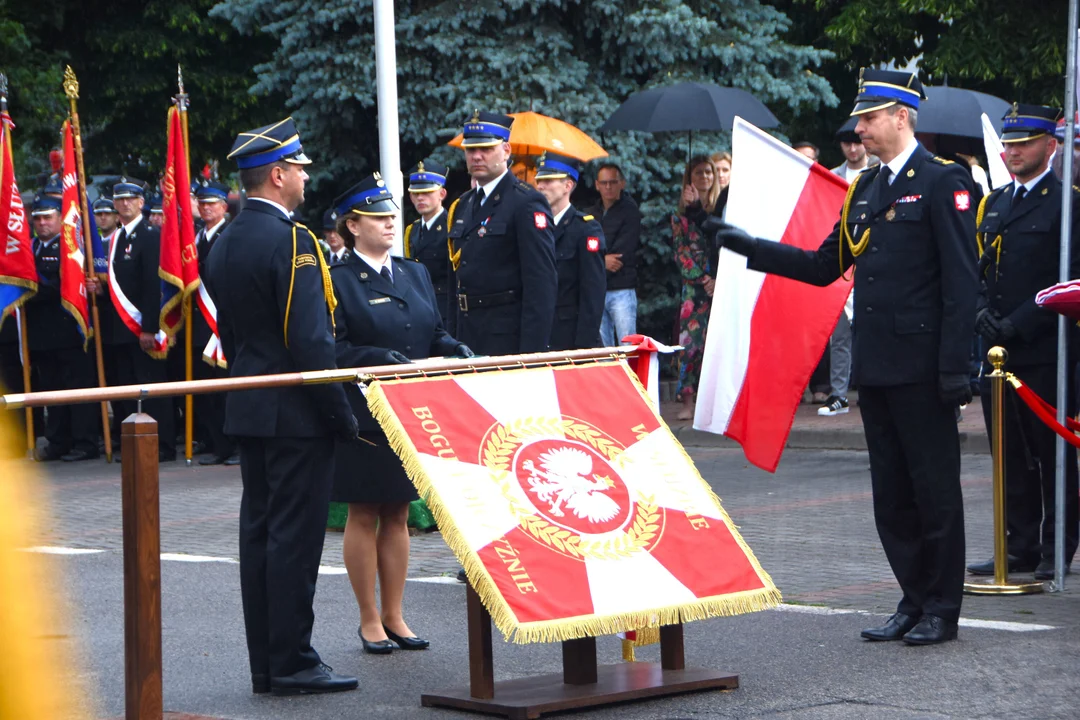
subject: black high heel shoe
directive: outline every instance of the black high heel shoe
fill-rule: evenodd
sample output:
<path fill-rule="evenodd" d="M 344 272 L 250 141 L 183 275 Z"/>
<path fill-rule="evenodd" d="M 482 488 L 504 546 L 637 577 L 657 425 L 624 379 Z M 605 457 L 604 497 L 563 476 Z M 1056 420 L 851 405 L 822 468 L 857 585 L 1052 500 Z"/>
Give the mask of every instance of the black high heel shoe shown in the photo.
<path fill-rule="evenodd" d="M 390 639 L 372 642 L 365 639 L 362 634 L 362 629 L 358 627 L 358 635 L 361 640 L 364 652 L 372 654 L 391 654 L 394 648 L 394 644 Z"/>
<path fill-rule="evenodd" d="M 404 637 L 397 635 L 383 624 L 383 629 L 390 640 L 397 644 L 398 647 L 403 650 L 420 650 L 428 648 L 431 644 L 428 640 L 417 637 Z"/>

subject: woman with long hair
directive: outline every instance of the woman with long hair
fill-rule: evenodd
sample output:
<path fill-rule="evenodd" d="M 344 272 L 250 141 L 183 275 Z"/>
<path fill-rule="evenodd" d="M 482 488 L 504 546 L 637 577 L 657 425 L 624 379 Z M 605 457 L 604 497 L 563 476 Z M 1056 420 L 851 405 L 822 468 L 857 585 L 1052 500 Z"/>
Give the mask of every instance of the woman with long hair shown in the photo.
<path fill-rule="evenodd" d="M 339 368 L 407 363 L 419 358 L 450 355 L 472 357 L 472 351 L 449 335 L 442 324 L 435 292 L 427 269 L 420 263 L 390 256 L 399 210 L 382 179 L 370 175 L 335 201 L 338 215 L 337 229 L 348 249 L 341 264 L 332 266 L 331 277 L 338 304 L 335 314 L 336 352 Z M 386 655 L 395 649 L 414 650 L 428 648 L 429 642 L 415 636 L 404 620 L 402 606 L 409 556 L 408 507 L 419 496 L 356 385 L 346 385 L 347 395 L 360 427 L 359 441 L 336 446 L 333 500 L 349 503 L 342 554 L 360 611 L 359 635 L 365 652 Z M 376 601 L 376 577 L 379 581 L 381 608 Z"/>
<path fill-rule="evenodd" d="M 684 347 L 681 358 L 678 395 L 683 405 L 677 417 L 681 420 L 692 420 L 695 397 L 700 373 L 709 313 L 715 280 L 711 273 L 709 243 L 697 223 L 690 217 L 703 212 L 709 215 L 715 211 L 721 190 L 714 164 L 708 156 L 700 155 L 691 158 L 682 176 L 682 189 L 677 211 L 671 218 L 674 255 L 681 274 L 681 298 L 679 313 L 680 322 L 678 343 Z"/>

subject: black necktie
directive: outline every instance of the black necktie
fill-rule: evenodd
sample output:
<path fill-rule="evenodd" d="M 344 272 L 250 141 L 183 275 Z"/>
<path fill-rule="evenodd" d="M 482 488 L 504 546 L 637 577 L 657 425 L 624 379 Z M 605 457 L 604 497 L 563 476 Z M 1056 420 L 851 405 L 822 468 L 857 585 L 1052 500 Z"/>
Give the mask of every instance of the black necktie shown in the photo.
<path fill-rule="evenodd" d="M 381 276 L 387 280 L 393 286 L 393 278 L 390 270 L 388 266 L 383 266 L 380 272 Z"/>
<path fill-rule="evenodd" d="M 1017 189 L 1015 193 L 1013 201 L 1013 205 L 1015 205 L 1021 201 L 1025 197 L 1027 193 L 1027 189 L 1025 185 L 1020 185 Z"/>
<path fill-rule="evenodd" d="M 890 186 L 890 180 L 892 173 L 890 166 L 884 165 L 881 170 L 879 176 L 886 187 Z"/>
<path fill-rule="evenodd" d="M 473 208 L 473 214 L 479 213 L 485 196 L 484 188 L 478 187 L 475 194 Z"/>

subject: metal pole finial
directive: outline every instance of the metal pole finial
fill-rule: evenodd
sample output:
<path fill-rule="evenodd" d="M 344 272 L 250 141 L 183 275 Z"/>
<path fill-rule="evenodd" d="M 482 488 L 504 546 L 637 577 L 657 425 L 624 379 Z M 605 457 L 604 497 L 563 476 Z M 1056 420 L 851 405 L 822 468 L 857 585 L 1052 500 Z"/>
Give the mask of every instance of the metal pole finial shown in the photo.
<path fill-rule="evenodd" d="M 75 74 L 70 65 L 65 68 L 63 87 L 66 95 L 70 100 L 74 100 L 78 98 L 79 84 Z"/>

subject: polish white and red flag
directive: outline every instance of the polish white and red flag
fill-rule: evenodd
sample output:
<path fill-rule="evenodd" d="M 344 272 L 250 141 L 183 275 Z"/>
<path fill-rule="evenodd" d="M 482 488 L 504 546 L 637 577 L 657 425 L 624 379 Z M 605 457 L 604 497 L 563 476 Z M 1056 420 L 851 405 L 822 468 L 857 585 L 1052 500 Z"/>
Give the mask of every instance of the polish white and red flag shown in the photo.
<path fill-rule="evenodd" d="M 824 288 L 746 269 L 746 258 L 725 249 L 720 253 L 695 410 L 693 428 L 725 435 L 739 442 L 748 461 L 771 472 L 777 467 L 804 389 L 822 356 L 853 283 L 844 277 Z M 733 166 L 738 168 L 737 179 L 730 184 L 725 221 L 766 242 L 779 242 L 811 251 L 818 248 L 837 223 L 849 185 L 845 180 L 737 116 L 732 133 Z"/>
<path fill-rule="evenodd" d="M 497 627 L 514 642 L 545 642 L 629 631 L 703 618 L 762 610 L 779 603 L 780 593 L 755 558 L 716 497 L 622 362 L 606 362 L 586 365 L 512 370 L 373 382 L 365 392 L 370 407 L 459 560 Z"/>
<path fill-rule="evenodd" d="M 988 173 L 991 189 L 996 189 L 1012 182 L 1014 178 L 1007 167 L 1004 155 L 1004 147 L 988 115 L 983 112 L 981 119 L 983 134 L 984 147 L 988 162 Z"/>

